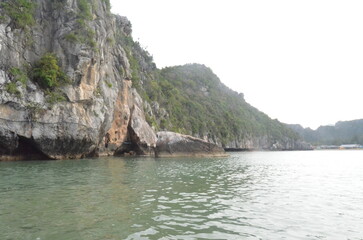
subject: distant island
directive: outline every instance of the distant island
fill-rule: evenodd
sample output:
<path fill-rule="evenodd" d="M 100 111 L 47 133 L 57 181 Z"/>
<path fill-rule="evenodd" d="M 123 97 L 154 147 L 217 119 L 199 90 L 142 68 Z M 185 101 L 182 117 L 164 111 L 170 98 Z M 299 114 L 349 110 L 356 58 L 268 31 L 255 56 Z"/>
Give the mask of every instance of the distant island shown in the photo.
<path fill-rule="evenodd" d="M 296 124 L 288 124 L 287 126 L 289 127 L 300 135 L 304 141 L 308 142 L 316 146 L 321 149 L 361 149 L 363 144 L 363 119 L 357 119 L 359 120 L 346 121 L 342 121 L 338 122 L 333 126 L 321 126 L 317 129 L 313 130 L 309 128 L 304 128 L 300 125 Z"/>

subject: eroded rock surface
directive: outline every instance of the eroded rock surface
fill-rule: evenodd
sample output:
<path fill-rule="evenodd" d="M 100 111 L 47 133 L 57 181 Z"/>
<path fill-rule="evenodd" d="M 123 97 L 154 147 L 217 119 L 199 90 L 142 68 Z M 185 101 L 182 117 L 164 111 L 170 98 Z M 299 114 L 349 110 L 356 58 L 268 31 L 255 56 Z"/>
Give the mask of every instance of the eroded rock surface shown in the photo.
<path fill-rule="evenodd" d="M 143 109 L 143 102 L 141 98 L 134 88 L 131 93 L 133 102 L 131 110 L 131 114 L 129 122 L 127 129 L 127 134 L 123 142 L 119 148 L 117 148 L 115 154 L 118 155 L 135 155 L 143 155 L 154 156 L 154 152 L 156 145 L 157 140 L 156 135 L 154 131 L 146 121 L 145 116 Z"/>
<path fill-rule="evenodd" d="M 155 153 L 156 157 L 170 157 L 193 156 L 226 156 L 224 149 L 212 143 L 188 135 L 184 135 L 172 132 L 163 131 L 157 133 L 158 140 L 157 140 Z"/>
<path fill-rule="evenodd" d="M 138 144 L 152 149 L 155 145 L 156 139 L 146 126 L 142 107 L 137 102 L 142 101 L 137 95 L 128 93 L 133 92 L 131 80 L 132 74 L 129 59 L 131 53 L 125 42 L 131 35 L 131 25 L 127 18 L 114 15 L 110 13 L 105 1 L 87 1 L 90 12 L 90 16 L 86 18 L 82 17 L 87 9 L 81 9 L 78 0 L 60 1 L 56 3 L 48 0 L 35 0 L 35 25 L 23 29 L 15 27 L 13 20 L 5 15 L 4 10 L 0 8 L 1 16 L 5 16 L 0 22 L 0 154 L 9 159 L 13 155 L 15 160 L 24 152 L 19 149 L 21 141 L 28 143 L 28 151 L 39 153 L 50 159 L 73 158 L 101 155 L 112 155 L 125 142 L 132 131 L 132 136 L 137 136 Z M 49 101 L 51 94 L 43 89 L 29 77 L 25 83 L 18 82 L 10 73 L 13 68 L 25 70 L 33 66 L 45 53 L 52 53 L 58 57 L 60 66 L 69 78 L 71 83 L 54 90 L 63 97 L 64 101 Z M 147 151 L 142 146 L 143 154 Z"/>

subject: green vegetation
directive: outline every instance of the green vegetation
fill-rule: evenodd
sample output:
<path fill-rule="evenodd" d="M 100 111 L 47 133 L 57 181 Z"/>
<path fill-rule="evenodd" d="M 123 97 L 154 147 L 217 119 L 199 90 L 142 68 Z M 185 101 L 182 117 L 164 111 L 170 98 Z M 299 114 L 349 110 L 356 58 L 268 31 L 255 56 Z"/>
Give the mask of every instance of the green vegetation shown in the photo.
<path fill-rule="evenodd" d="M 107 43 L 108 43 L 112 46 L 116 45 L 115 44 L 115 42 L 114 38 L 107 37 L 109 38 L 106 39 Z"/>
<path fill-rule="evenodd" d="M 69 33 L 65 35 L 65 39 L 70 42 L 73 43 L 81 43 L 85 44 L 89 46 L 95 51 L 97 51 L 97 45 L 95 39 L 95 35 L 96 35 L 95 31 L 91 29 L 89 25 L 86 23 L 93 20 L 92 9 L 95 8 L 94 3 L 93 1 L 83 0 L 78 0 L 78 5 L 79 11 L 76 17 L 77 17 L 77 24 L 78 22 L 77 30 Z"/>
<path fill-rule="evenodd" d="M 14 67 L 15 68 L 11 68 L 9 72 L 12 77 L 15 81 L 17 81 L 21 82 L 23 86 L 25 86 L 27 82 L 28 78 L 27 73 L 22 70 L 18 68 Z"/>
<path fill-rule="evenodd" d="M 74 33 L 72 33 L 74 32 L 70 33 L 66 35 L 65 34 L 65 39 L 70 42 L 74 43 L 79 42 L 78 36 Z"/>
<path fill-rule="evenodd" d="M 17 82 L 19 82 L 21 83 L 23 87 L 25 87 L 28 80 L 28 78 L 27 73 L 22 70 L 19 68 L 13 67 L 8 71 L 11 82 L 10 82 L 5 85 L 5 89 L 8 93 L 20 96 L 20 92 L 17 87 Z"/>
<path fill-rule="evenodd" d="M 239 94 L 231 90 L 221 83 L 217 76 L 208 68 L 203 65 L 195 64 L 188 64 L 188 65 L 165 68 L 154 73 L 154 78 L 144 82 L 140 95 L 147 94 L 147 98 L 143 98 L 150 102 L 155 101 L 159 103 L 161 107 L 165 108 L 170 116 L 166 119 L 151 120 L 147 115 L 148 122 L 152 124 L 157 123 L 158 128 L 189 134 L 201 137 L 206 136 L 220 139 L 224 145 L 229 142 L 247 137 L 260 137 L 267 136 L 276 140 L 281 140 L 287 137 L 297 139 L 298 135 L 278 121 L 270 119 L 267 115 L 259 111 L 245 102 L 242 94 Z"/>
<path fill-rule="evenodd" d="M 78 15 L 79 19 L 84 20 L 92 20 L 92 15 L 91 8 L 90 4 L 88 0 L 78 0 L 78 7 L 80 11 Z"/>
<path fill-rule="evenodd" d="M 64 7 L 67 0 L 51 0 L 52 4 L 52 8 L 56 10 L 63 10 L 63 6 Z"/>
<path fill-rule="evenodd" d="M 8 93 L 19 96 L 20 95 L 20 91 L 17 88 L 17 84 L 14 82 L 9 82 L 11 83 L 7 83 L 5 86 L 5 89 Z"/>
<path fill-rule="evenodd" d="M 156 69 L 156 66 L 151 55 L 140 46 L 139 42 L 133 41 L 132 37 L 127 35 L 122 32 L 118 32 L 114 43 L 120 44 L 125 50 L 130 65 L 131 71 L 131 80 L 133 84 L 133 87 L 137 89 L 142 98 L 148 100 L 148 96 L 145 92 L 142 86 L 143 84 L 142 78 L 150 78 L 150 77 Z M 122 76 L 124 73 L 124 69 L 120 65 L 119 71 Z M 143 76 L 145 72 L 148 76 Z"/>
<path fill-rule="evenodd" d="M 145 119 L 148 123 L 149 125 L 155 129 L 155 131 L 159 131 L 160 129 L 160 127 L 159 127 L 157 122 L 154 116 L 151 116 L 147 113 L 145 113 Z"/>
<path fill-rule="evenodd" d="M 48 104 L 53 104 L 59 102 L 66 101 L 65 95 L 60 91 L 59 87 L 70 83 L 68 78 L 59 65 L 57 57 L 53 53 L 48 53 L 43 55 L 40 60 L 36 62 L 34 66 L 30 71 L 32 74 L 31 78 L 35 82 L 44 90 L 47 100 Z"/>
<path fill-rule="evenodd" d="M 9 0 L 5 2 L 0 4 L 0 8 L 2 8 L 6 16 L 7 15 L 11 20 L 11 24 L 13 28 L 18 29 L 25 29 L 34 25 L 35 23 L 34 14 L 35 8 L 35 4 L 28 0 Z M 1 17 L 4 19 L 4 16 Z"/>
<path fill-rule="evenodd" d="M 363 145 L 363 119 L 359 119 L 361 120 L 345 121 L 339 122 L 333 126 L 321 126 L 317 129 L 313 130 L 309 128 L 304 128 L 299 125 L 287 125 L 292 129 L 298 133 L 299 133 L 302 138 L 306 141 L 315 145 L 331 145 L 354 144 L 359 144 Z"/>
<path fill-rule="evenodd" d="M 271 141 L 275 140 L 298 139 L 299 135 L 278 121 L 270 119 L 267 115 L 261 112 L 247 103 L 243 98 L 243 94 L 239 94 L 231 90 L 221 83 L 217 76 L 208 68 L 203 65 L 195 64 L 165 68 L 161 70 L 156 69 L 152 56 L 128 35 L 119 31 L 116 38 L 116 43 L 121 45 L 125 50 L 130 64 L 131 72 L 131 78 L 133 85 L 144 100 L 150 103 L 157 102 L 161 109 L 165 109 L 167 113 L 150 115 L 146 113 L 146 121 L 157 130 L 168 130 L 192 135 L 202 137 L 206 136 L 215 140 L 220 140 L 224 144 L 237 140 L 241 140 L 253 137 L 267 137 Z"/>
<path fill-rule="evenodd" d="M 119 44 L 125 48 L 126 48 L 130 51 L 131 51 L 135 43 L 133 40 L 131 36 L 127 36 L 123 33 L 119 33 L 118 35 L 118 39 L 117 39 Z"/>
<path fill-rule="evenodd" d="M 58 63 L 58 60 L 54 54 L 50 53 L 48 53 L 43 56 L 35 65 L 32 71 L 33 73 L 33 80 L 39 84 L 43 89 L 54 89 L 67 83 L 68 83 L 68 80 L 66 76 L 61 69 Z"/>
<path fill-rule="evenodd" d="M 131 75 L 132 75 L 131 79 L 133 84 L 134 85 L 132 86 L 138 90 L 140 90 L 141 86 L 140 81 L 140 77 L 139 75 L 140 71 L 140 67 L 138 62 L 134 56 L 128 51 L 126 51 L 127 56 L 130 64 L 130 67 L 132 71 Z"/>
<path fill-rule="evenodd" d="M 95 32 L 91 29 L 89 27 L 85 27 L 87 28 L 83 29 L 83 32 L 80 32 L 76 35 L 78 35 L 78 39 L 83 43 L 86 44 L 95 49 L 96 45 L 96 43 L 94 39 L 95 37 Z"/>
<path fill-rule="evenodd" d="M 62 92 L 54 91 L 47 90 L 46 93 L 47 98 L 47 102 L 50 104 L 54 104 L 60 102 L 66 101 L 66 98 Z"/>
<path fill-rule="evenodd" d="M 106 4 L 106 8 L 109 13 L 111 9 L 111 7 L 110 0 L 101 0 Z"/>
<path fill-rule="evenodd" d="M 112 83 L 111 83 L 106 80 L 105 82 L 108 87 L 111 88 L 113 87 Z"/>
<path fill-rule="evenodd" d="M 18 96 L 21 94 L 16 83 L 20 82 L 24 88 L 29 78 L 29 77 L 43 89 L 45 93 L 48 103 L 53 104 L 57 102 L 66 101 L 65 95 L 60 91 L 59 87 L 71 82 L 68 79 L 61 69 L 58 63 L 58 60 L 54 54 L 47 53 L 31 68 L 29 68 L 27 72 L 21 69 L 16 67 L 10 68 L 8 72 L 11 82 L 6 84 L 5 89 L 8 93 L 17 95 Z M 30 74 L 26 73 L 29 72 Z"/>

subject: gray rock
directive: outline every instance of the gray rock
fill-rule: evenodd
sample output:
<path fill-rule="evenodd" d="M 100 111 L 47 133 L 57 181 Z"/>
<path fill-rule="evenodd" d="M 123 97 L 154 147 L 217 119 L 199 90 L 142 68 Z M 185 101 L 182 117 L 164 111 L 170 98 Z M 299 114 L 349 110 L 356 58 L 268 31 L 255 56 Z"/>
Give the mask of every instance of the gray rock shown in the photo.
<path fill-rule="evenodd" d="M 131 111 L 131 115 L 128 126 L 128 136 L 119 148 L 115 151 L 115 155 L 123 155 L 127 154 L 131 155 L 135 154 L 140 155 L 154 156 L 154 152 L 156 145 L 157 138 L 154 131 L 146 121 L 143 109 L 143 102 L 141 98 L 137 92 L 133 88 L 131 95 L 132 95 L 133 103 Z"/>
<path fill-rule="evenodd" d="M 73 0 L 62 1 L 57 7 L 48 0 L 35 0 L 36 8 L 35 18 L 37 24 L 27 30 L 15 29 L 11 28 L 8 20 L 0 22 L 0 122 L 1 126 L 0 139 L 1 145 L 4 152 L 23 152 L 18 149 L 21 145 L 27 144 L 33 149 L 51 159 L 70 158 L 79 158 L 92 155 L 113 154 L 131 134 L 135 138 L 143 154 L 149 151 L 153 152 L 156 140 L 155 134 L 147 124 L 144 117 L 142 99 L 134 94 L 128 94 L 133 91 L 129 80 L 132 72 L 124 47 L 115 40 L 121 36 L 129 37 L 131 33 L 131 24 L 127 18 L 113 15 L 108 12 L 104 1 L 94 1 L 91 6 L 93 17 L 93 21 L 85 21 L 84 31 L 92 32 L 92 39 L 94 47 L 84 41 L 70 41 L 67 36 L 81 31 L 78 20 L 79 11 L 77 1 Z M 6 84 L 10 81 L 15 81 L 9 78 L 9 69 L 16 67 L 24 70 L 24 66 L 32 66 L 43 54 L 51 52 L 58 56 L 61 67 L 73 83 L 56 90 L 66 96 L 67 101 L 51 104 L 47 102 L 47 94 L 36 84 L 29 79 L 26 86 L 16 83 L 19 94 L 13 94 L 6 91 Z M 106 143 L 106 138 L 113 131 L 113 139 Z"/>
<path fill-rule="evenodd" d="M 1 127 L 0 128 L 0 158 L 1 160 L 1 155 L 11 155 L 18 147 L 18 136 L 12 132 Z"/>
<path fill-rule="evenodd" d="M 134 89 L 133 94 L 135 101 L 135 103 L 132 110 L 130 122 L 130 128 L 132 135 L 130 140 L 138 145 L 140 151 L 139 155 L 153 155 L 156 144 L 157 139 L 156 135 L 154 131 L 146 121 L 143 109 L 142 99 Z"/>
<path fill-rule="evenodd" d="M 193 156 L 226 156 L 224 149 L 212 143 L 188 135 L 184 135 L 172 132 L 163 131 L 157 133 L 158 140 L 157 140 L 155 153 L 156 157 L 170 157 Z"/>

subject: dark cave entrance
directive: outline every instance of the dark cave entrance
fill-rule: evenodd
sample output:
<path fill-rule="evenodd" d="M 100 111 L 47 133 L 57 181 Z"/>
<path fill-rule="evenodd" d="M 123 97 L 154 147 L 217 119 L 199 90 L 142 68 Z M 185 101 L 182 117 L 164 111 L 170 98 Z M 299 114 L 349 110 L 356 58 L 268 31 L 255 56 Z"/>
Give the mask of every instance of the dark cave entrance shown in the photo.
<path fill-rule="evenodd" d="M 27 160 L 52 160 L 49 157 L 39 150 L 34 140 L 22 136 L 18 136 L 18 146 L 15 150 L 13 154 L 14 156 L 18 156 L 22 158 L 20 159 Z"/>
<path fill-rule="evenodd" d="M 126 139 L 125 140 L 119 148 L 115 151 L 114 155 L 119 156 L 130 156 L 141 155 L 145 155 L 145 153 L 142 148 L 139 144 L 140 141 L 138 137 L 134 131 L 129 125 Z"/>

